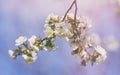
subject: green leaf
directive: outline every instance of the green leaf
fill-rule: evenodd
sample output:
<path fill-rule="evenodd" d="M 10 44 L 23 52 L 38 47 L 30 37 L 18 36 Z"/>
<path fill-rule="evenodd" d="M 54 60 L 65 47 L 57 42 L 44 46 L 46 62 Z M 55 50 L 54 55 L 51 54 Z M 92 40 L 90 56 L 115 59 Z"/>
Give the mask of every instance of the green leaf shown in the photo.
<path fill-rule="evenodd" d="M 51 47 L 53 47 L 53 45 L 50 39 L 49 38 L 46 42 L 46 46 Z"/>

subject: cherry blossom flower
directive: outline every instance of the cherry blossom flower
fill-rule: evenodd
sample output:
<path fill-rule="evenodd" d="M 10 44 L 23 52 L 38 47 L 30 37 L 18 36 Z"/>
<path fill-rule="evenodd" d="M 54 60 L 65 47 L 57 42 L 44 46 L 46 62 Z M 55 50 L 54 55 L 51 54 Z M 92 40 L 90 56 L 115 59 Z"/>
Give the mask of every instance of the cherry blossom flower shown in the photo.
<path fill-rule="evenodd" d="M 105 49 L 104 49 L 100 46 L 96 46 L 98 47 L 95 47 L 96 52 L 98 53 L 98 57 L 97 57 L 96 61 L 98 64 L 102 62 L 106 59 L 107 55 L 106 57 L 106 53 Z"/>
<path fill-rule="evenodd" d="M 16 46 L 22 45 L 23 43 L 27 41 L 27 37 L 25 36 L 21 36 L 14 42 L 16 42 Z"/>
<path fill-rule="evenodd" d="M 94 33 L 96 34 L 91 34 L 91 35 L 87 37 L 88 42 L 89 46 L 93 46 L 100 45 L 101 44 L 101 40 L 98 34 Z"/>
<path fill-rule="evenodd" d="M 14 51 L 10 50 L 9 49 L 8 53 L 12 59 L 15 59 L 16 58 L 16 54 L 15 56 Z"/>
<path fill-rule="evenodd" d="M 97 63 L 99 64 L 100 63 L 104 61 L 105 61 L 106 57 L 106 51 L 100 46 L 98 45 L 101 45 L 101 40 L 98 34 L 91 34 L 90 35 L 89 30 L 92 26 L 91 21 L 87 18 L 83 16 L 78 17 L 77 15 L 76 17 L 76 21 L 74 20 L 74 16 L 75 15 L 71 14 L 66 15 L 65 20 L 62 21 L 62 17 L 59 16 L 54 14 L 50 14 L 47 18 L 45 26 L 44 25 L 45 29 L 44 32 L 46 36 L 45 38 L 40 37 L 36 37 L 34 34 L 30 39 L 28 39 L 29 42 L 26 42 L 27 40 L 27 37 L 23 36 L 19 37 L 16 41 L 17 46 L 22 45 L 22 43 L 24 47 L 18 47 L 17 51 L 16 52 L 16 56 L 21 55 L 25 59 L 26 63 L 30 64 L 36 61 L 38 52 L 43 50 L 48 51 L 55 51 L 57 47 L 54 43 L 54 42 L 56 39 L 56 37 L 65 38 L 69 43 L 72 48 L 76 48 L 71 52 L 73 54 L 71 55 L 76 55 L 80 57 L 82 61 L 81 62 L 82 65 L 85 66 L 86 66 L 89 60 L 90 62 L 91 60 L 92 64 Z M 10 55 L 12 56 L 13 54 L 11 51 Z M 75 21 L 76 23 L 76 24 L 74 23 Z"/>
<path fill-rule="evenodd" d="M 22 55 L 22 56 L 25 60 L 27 64 L 30 64 L 36 61 L 37 57 L 35 52 L 33 50 L 31 53 L 31 56 L 26 55 Z"/>
<path fill-rule="evenodd" d="M 28 39 L 30 43 L 30 46 L 33 46 L 35 42 L 37 37 L 34 35 L 29 39 Z"/>

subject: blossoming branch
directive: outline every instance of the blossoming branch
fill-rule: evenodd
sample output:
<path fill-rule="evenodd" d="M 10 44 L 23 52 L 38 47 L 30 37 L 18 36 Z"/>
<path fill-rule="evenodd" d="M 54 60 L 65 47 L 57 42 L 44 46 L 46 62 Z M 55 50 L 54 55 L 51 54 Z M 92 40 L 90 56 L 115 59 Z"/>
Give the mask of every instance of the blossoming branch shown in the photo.
<path fill-rule="evenodd" d="M 98 64 L 103 62 L 106 58 L 106 53 L 105 49 L 101 47 L 101 41 L 98 35 L 96 34 L 90 34 L 89 31 L 91 28 L 92 27 L 91 20 L 83 16 L 77 16 L 77 4 L 76 0 L 74 0 L 70 7 L 67 11 L 63 17 L 53 14 L 48 15 L 48 16 L 45 22 L 47 23 L 44 26 L 45 28 L 44 32 L 46 36 L 45 38 L 39 37 L 37 37 L 34 35 L 30 38 L 29 39 L 25 36 L 21 36 L 15 41 L 18 48 L 14 50 L 9 50 L 8 52 L 11 58 L 16 59 L 16 57 L 21 55 L 25 60 L 27 64 L 30 64 L 36 61 L 38 52 L 45 50 L 46 51 L 55 51 L 57 47 L 54 42 L 55 42 L 56 38 L 56 37 L 65 38 L 68 42 L 73 50 L 71 53 L 72 55 L 76 55 L 80 57 L 82 61 L 81 60 L 81 65 L 86 66 L 90 61 L 92 66 L 95 62 L 96 63 Z M 75 13 L 73 14 L 68 12 L 72 9 L 73 5 L 75 5 Z"/>

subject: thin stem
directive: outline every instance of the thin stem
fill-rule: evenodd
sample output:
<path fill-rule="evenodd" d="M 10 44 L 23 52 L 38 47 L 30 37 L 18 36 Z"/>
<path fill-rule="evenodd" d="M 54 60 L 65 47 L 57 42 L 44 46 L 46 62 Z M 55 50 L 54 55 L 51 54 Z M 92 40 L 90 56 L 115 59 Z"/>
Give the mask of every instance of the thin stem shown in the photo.
<path fill-rule="evenodd" d="M 38 46 L 44 41 L 48 39 L 47 37 L 43 38 L 38 44 Z"/>
<path fill-rule="evenodd" d="M 28 43 L 26 42 L 22 44 L 24 45 L 24 47 L 29 50 Z"/>
<path fill-rule="evenodd" d="M 49 39 L 46 37 L 42 40 L 40 41 L 43 42 L 43 41 Z"/>
<path fill-rule="evenodd" d="M 51 39 L 55 37 L 51 37 L 51 38 L 46 37 L 44 38 L 40 41 L 39 45 L 44 41 L 48 39 Z"/>
<path fill-rule="evenodd" d="M 75 3 L 76 0 L 74 0 L 69 8 L 65 14 L 62 21 L 64 21 L 68 13 L 72 8 Z"/>
<path fill-rule="evenodd" d="M 78 9 L 77 6 L 77 0 L 75 0 L 75 12 L 74 19 L 74 23 L 76 26 L 76 21 L 77 9 Z"/>

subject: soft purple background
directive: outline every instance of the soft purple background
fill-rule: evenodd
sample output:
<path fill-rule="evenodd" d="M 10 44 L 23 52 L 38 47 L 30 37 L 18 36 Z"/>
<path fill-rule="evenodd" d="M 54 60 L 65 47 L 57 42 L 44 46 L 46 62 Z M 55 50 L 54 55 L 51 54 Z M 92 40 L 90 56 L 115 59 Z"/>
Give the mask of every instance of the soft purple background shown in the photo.
<path fill-rule="evenodd" d="M 107 54 L 108 56 L 106 61 L 99 65 L 94 65 L 93 67 L 89 65 L 85 67 L 80 66 L 80 61 L 79 57 L 75 57 L 70 54 L 71 53 L 71 49 L 67 42 L 63 39 L 57 39 L 56 44 L 60 47 L 54 52 L 46 52 L 44 51 L 39 53 L 38 58 L 38 60 L 34 63 L 30 65 L 27 65 L 23 59 L 24 58 L 18 57 L 18 59 L 17 60 L 13 60 L 9 57 L 8 52 L 9 49 L 15 49 L 15 39 L 22 35 L 26 35 L 28 37 L 35 35 L 39 36 L 40 35 L 44 37 L 45 36 L 43 32 L 44 28 L 45 19 L 49 13 L 54 13 L 62 16 L 70 5 L 72 1 L 73 0 L 0 0 L 0 52 L 0 75 L 120 75 L 120 51 L 118 50 L 115 52 L 109 52 L 108 50 Z M 78 15 L 82 15 L 87 16 L 92 19 L 93 23 L 93 27 L 91 31 L 99 33 L 101 37 L 105 37 L 110 35 L 114 35 L 115 36 L 119 39 L 120 35 L 120 29 L 119 31 L 120 25 L 120 16 L 116 15 L 116 9 L 109 1 L 111 0 L 78 0 Z"/>

